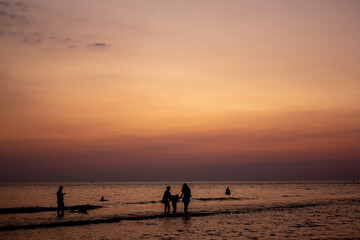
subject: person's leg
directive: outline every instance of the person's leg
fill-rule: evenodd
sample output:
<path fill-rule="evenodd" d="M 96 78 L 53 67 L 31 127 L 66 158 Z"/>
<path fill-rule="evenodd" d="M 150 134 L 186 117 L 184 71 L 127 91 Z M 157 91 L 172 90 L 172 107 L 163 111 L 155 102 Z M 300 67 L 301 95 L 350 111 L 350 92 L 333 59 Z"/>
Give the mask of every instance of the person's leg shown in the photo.
<path fill-rule="evenodd" d="M 165 202 L 164 205 L 165 205 L 164 212 L 167 213 L 170 211 L 170 203 L 169 202 Z"/>
<path fill-rule="evenodd" d="M 61 215 L 64 215 L 64 203 L 62 203 L 61 206 Z"/>
<path fill-rule="evenodd" d="M 184 213 L 187 213 L 188 209 L 189 201 L 185 201 L 184 204 Z"/>

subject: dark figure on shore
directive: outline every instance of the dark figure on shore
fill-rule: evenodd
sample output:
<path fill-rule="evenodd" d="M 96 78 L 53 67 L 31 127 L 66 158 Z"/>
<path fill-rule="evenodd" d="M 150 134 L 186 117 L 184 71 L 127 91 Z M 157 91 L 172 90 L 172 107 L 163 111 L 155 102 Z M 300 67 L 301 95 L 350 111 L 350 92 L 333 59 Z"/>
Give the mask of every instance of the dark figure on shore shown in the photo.
<path fill-rule="evenodd" d="M 190 202 L 191 195 L 191 191 L 187 184 L 185 183 L 184 183 L 181 192 L 182 190 L 182 193 L 180 197 L 180 199 L 181 197 L 184 204 L 184 213 L 187 214 L 188 206 Z"/>
<path fill-rule="evenodd" d="M 169 213 L 170 211 L 170 205 L 169 201 L 171 196 L 170 190 L 171 188 L 172 187 L 168 186 L 167 185 L 166 190 L 164 193 L 162 201 L 161 201 L 164 205 L 165 206 L 164 211 L 165 213 Z"/>
<path fill-rule="evenodd" d="M 230 195 L 231 193 L 229 188 L 228 186 L 225 192 L 226 195 Z"/>
<path fill-rule="evenodd" d="M 173 213 L 176 213 L 177 207 L 177 203 L 179 200 L 179 196 L 177 193 L 176 195 L 172 195 L 170 196 L 170 200 L 172 204 L 173 209 Z"/>
<path fill-rule="evenodd" d="M 62 192 L 63 188 L 63 186 L 59 186 L 59 190 L 57 192 L 57 205 L 58 203 L 57 212 L 58 216 L 63 216 L 64 214 L 64 197 L 65 193 Z"/>

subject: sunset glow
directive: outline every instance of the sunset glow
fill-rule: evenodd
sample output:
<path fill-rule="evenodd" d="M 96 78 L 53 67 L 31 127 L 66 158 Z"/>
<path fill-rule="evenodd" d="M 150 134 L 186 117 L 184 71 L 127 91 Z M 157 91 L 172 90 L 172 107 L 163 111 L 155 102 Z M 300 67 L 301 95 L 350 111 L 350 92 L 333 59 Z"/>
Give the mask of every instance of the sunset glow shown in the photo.
<path fill-rule="evenodd" d="M 321 179 L 351 179 L 359 177 L 360 171 L 360 1 L 284 1 L 280 0 L 218 1 L 173 1 L 157 0 L 145 1 L 91 0 L 65 1 L 31 0 L 20 2 L 1 0 L 0 5 L 0 49 L 0 181 L 75 180 L 129 180 L 113 176 L 127 169 L 146 169 L 257 164 L 262 167 L 274 164 L 286 164 L 285 172 L 296 172 L 299 165 L 313 164 Z M 261 176 L 251 176 L 256 180 L 270 179 L 276 174 L 269 169 Z M 317 179 L 315 174 L 299 173 L 298 179 Z M 78 177 L 76 172 L 85 170 Z"/>

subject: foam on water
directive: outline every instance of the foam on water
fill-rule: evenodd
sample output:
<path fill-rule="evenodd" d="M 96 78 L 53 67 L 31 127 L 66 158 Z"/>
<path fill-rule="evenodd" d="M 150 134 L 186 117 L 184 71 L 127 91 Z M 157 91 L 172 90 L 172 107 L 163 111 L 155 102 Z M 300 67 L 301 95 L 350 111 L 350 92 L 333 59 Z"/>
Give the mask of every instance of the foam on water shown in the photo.
<path fill-rule="evenodd" d="M 32 213 L 42 212 L 51 211 L 57 211 L 57 208 L 55 207 L 43 207 L 35 206 L 33 207 L 25 207 L 5 208 L 0 208 L 0 214 L 13 214 Z M 68 206 L 64 207 L 64 210 L 76 211 L 83 210 L 88 210 L 100 208 L 103 206 L 87 205 L 78 205 L 76 206 Z"/>

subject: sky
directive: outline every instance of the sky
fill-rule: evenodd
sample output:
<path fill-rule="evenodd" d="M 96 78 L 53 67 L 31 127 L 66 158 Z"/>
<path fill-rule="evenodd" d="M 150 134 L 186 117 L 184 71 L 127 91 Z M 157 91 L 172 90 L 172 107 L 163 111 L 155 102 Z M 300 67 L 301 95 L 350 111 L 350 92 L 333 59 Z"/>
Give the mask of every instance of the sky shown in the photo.
<path fill-rule="evenodd" d="M 321 0 L 309 1 L 267 0 L 186 0 L 180 1 L 158 0 L 61 0 L 0 0 L 0 181 L 159 181 L 234 180 L 352 180 L 360 177 L 360 0 Z"/>

